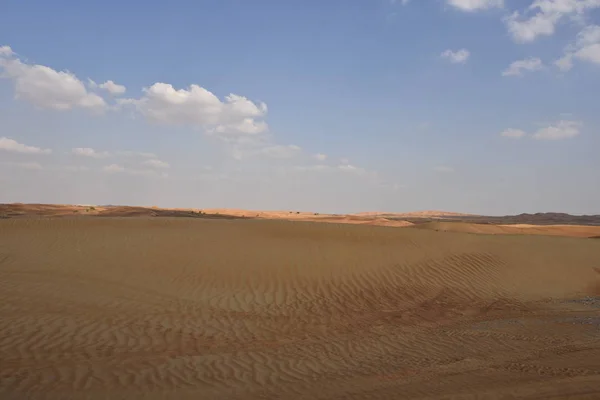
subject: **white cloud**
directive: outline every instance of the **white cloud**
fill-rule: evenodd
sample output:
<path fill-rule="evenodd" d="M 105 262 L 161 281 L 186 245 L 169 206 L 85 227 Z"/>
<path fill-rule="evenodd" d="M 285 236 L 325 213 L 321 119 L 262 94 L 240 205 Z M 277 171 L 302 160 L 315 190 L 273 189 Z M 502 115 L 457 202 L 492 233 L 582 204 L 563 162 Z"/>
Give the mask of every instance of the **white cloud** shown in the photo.
<path fill-rule="evenodd" d="M 126 87 L 122 85 L 117 84 L 111 80 L 109 80 L 101 84 L 97 84 L 93 81 L 89 79 L 90 87 L 94 88 L 98 87 L 98 88 L 106 90 L 108 92 L 113 95 L 120 95 L 125 93 L 126 91 Z"/>
<path fill-rule="evenodd" d="M 538 36 L 549 36 L 554 34 L 557 24 L 568 17 L 578 20 L 583 19 L 585 13 L 592 9 L 600 7 L 600 0 L 535 0 L 526 10 L 525 14 L 529 14 L 532 16 L 527 17 L 516 11 L 504 20 L 510 33 L 516 42 L 522 43 L 534 41 Z"/>
<path fill-rule="evenodd" d="M 295 145 L 270 145 L 265 147 L 260 150 L 260 154 L 272 158 L 291 158 L 299 154 L 302 150 L 299 146 Z"/>
<path fill-rule="evenodd" d="M 558 140 L 563 139 L 572 138 L 580 134 L 580 129 L 583 125 L 580 121 L 561 120 L 550 126 L 540 129 L 534 133 L 532 137 L 539 140 Z"/>
<path fill-rule="evenodd" d="M 337 169 L 341 171 L 353 173 L 360 175 L 366 174 L 367 172 L 364 168 L 358 167 L 351 164 L 342 164 L 337 166 Z"/>
<path fill-rule="evenodd" d="M 128 151 L 118 151 L 115 153 L 117 156 L 132 157 L 155 158 L 157 157 L 154 153 L 148 152 L 140 152 L 132 151 L 126 150 Z"/>
<path fill-rule="evenodd" d="M 100 159 L 101 158 L 105 158 L 110 156 L 111 155 L 107 152 L 98 152 L 95 150 L 91 148 L 72 148 L 72 153 L 76 155 L 81 156 Z"/>
<path fill-rule="evenodd" d="M 452 63 L 466 63 L 466 62 L 470 56 L 470 52 L 466 49 L 461 49 L 457 51 L 455 51 L 448 49 L 441 53 L 440 57 L 441 57 L 448 60 Z"/>
<path fill-rule="evenodd" d="M 11 78 L 15 84 L 15 97 L 29 102 L 37 107 L 62 111 L 77 108 L 81 108 L 96 112 L 103 112 L 107 107 L 105 101 L 98 95 L 87 91 L 84 84 L 73 74 L 67 71 L 57 71 L 47 66 L 32 64 L 27 64 L 16 58 L 10 47 L 4 46 L 0 54 L 0 77 Z"/>
<path fill-rule="evenodd" d="M 43 149 L 38 147 L 25 145 L 14 140 L 6 137 L 0 137 L 0 150 L 11 152 L 27 154 L 49 154 L 53 151 L 49 149 Z"/>
<path fill-rule="evenodd" d="M 327 159 L 327 155 L 326 154 L 318 153 L 313 156 L 314 158 L 320 161 L 323 161 Z"/>
<path fill-rule="evenodd" d="M 242 120 L 234 123 L 230 123 L 219 125 L 215 128 L 213 130 L 209 130 L 208 133 L 214 133 L 233 136 L 246 134 L 251 135 L 255 135 L 264 132 L 268 130 L 267 124 L 263 121 L 257 121 L 253 118 L 245 118 Z"/>
<path fill-rule="evenodd" d="M 293 167 L 294 172 L 295 171 L 301 172 L 320 171 L 341 172 L 355 174 L 361 176 L 365 175 L 369 175 L 373 177 L 377 176 L 377 172 L 369 172 L 364 168 L 360 167 L 350 164 L 340 164 L 335 166 L 331 165 L 321 164 L 314 164 L 316 165 L 301 166 L 297 166 Z"/>
<path fill-rule="evenodd" d="M 562 57 L 554 62 L 555 65 L 562 71 L 566 71 L 570 70 L 573 66 L 573 58 L 572 54 L 567 53 Z"/>
<path fill-rule="evenodd" d="M 553 34 L 555 29 L 555 25 L 560 18 L 557 14 L 547 15 L 540 13 L 526 20 L 522 20 L 518 12 L 514 12 L 513 14 L 505 19 L 506 24 L 510 34 L 516 42 L 522 43 L 534 41 L 538 36 L 543 35 L 549 36 Z"/>
<path fill-rule="evenodd" d="M 14 53 L 11 48 L 10 46 L 0 46 L 0 57 L 13 57 Z"/>
<path fill-rule="evenodd" d="M 470 12 L 478 11 L 487 9 L 496 8 L 502 8 L 504 5 L 504 0 L 447 0 L 448 4 L 454 7 L 463 11 Z"/>
<path fill-rule="evenodd" d="M 128 157 L 135 158 L 133 157 L 156 159 L 157 155 L 153 153 L 149 152 L 142 152 L 126 150 L 116 151 L 112 152 L 104 151 L 98 151 L 92 148 L 72 148 L 71 153 L 78 156 L 87 157 L 98 159 L 102 159 L 112 157 Z"/>
<path fill-rule="evenodd" d="M 574 44 L 568 46 L 563 57 L 555 61 L 555 65 L 560 69 L 564 71 L 570 70 L 573 66 L 573 60 L 576 59 L 589 62 L 600 65 L 600 26 L 596 25 L 591 25 L 586 27 L 578 34 Z"/>
<path fill-rule="evenodd" d="M 509 65 L 509 66 L 506 70 L 502 72 L 502 76 L 522 76 L 524 71 L 528 71 L 531 72 L 540 70 L 544 67 L 541 59 L 532 57 L 526 59 L 515 61 Z"/>
<path fill-rule="evenodd" d="M 112 164 L 104 167 L 101 169 L 105 172 L 113 174 L 124 174 L 136 176 L 157 177 L 168 177 L 168 174 L 165 172 L 157 172 L 156 170 L 148 169 L 137 169 L 127 168 L 121 165 L 117 164 Z"/>
<path fill-rule="evenodd" d="M 144 165 L 155 168 L 166 169 L 170 168 L 170 164 L 164 161 L 163 161 L 156 159 L 150 159 L 143 162 L 141 163 Z"/>
<path fill-rule="evenodd" d="M 227 95 L 223 101 L 206 89 L 194 84 L 187 89 L 175 89 L 172 85 L 165 83 L 156 83 L 144 90 L 144 96 L 139 99 L 124 99 L 118 102 L 122 105 L 134 105 L 141 114 L 152 121 L 176 125 L 184 124 L 201 128 L 210 133 L 222 135 L 253 135 L 265 132 L 268 128 L 267 124 L 261 120 L 267 113 L 267 106 L 263 103 L 256 104 L 245 97 L 233 94 Z"/>
<path fill-rule="evenodd" d="M 125 169 L 123 166 L 116 164 L 111 164 L 104 167 L 103 168 L 104 171 L 107 172 L 112 173 L 116 173 L 125 171 Z"/>
<path fill-rule="evenodd" d="M 323 164 L 315 164 L 317 165 L 301 166 L 295 166 L 293 169 L 296 171 L 317 171 L 330 170 L 334 168 L 330 166 Z"/>
<path fill-rule="evenodd" d="M 510 128 L 501 132 L 500 135 L 504 137 L 517 139 L 523 137 L 527 134 L 523 130 Z"/>

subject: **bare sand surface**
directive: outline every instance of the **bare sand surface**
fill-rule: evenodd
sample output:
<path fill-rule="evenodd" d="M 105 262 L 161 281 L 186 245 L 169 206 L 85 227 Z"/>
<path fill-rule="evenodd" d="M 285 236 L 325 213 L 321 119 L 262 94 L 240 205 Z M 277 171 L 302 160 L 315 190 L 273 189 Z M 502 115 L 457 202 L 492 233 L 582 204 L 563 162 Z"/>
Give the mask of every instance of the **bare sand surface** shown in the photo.
<path fill-rule="evenodd" d="M 31 204 L 13 203 L 15 204 L 0 204 L 0 218 L 62 217 L 186 217 L 220 219 L 233 219 L 238 218 L 268 220 L 279 220 L 396 227 L 412 227 L 423 229 L 483 234 L 517 234 L 600 238 L 600 216 L 573 216 L 566 214 L 545 213 L 533 215 L 522 214 L 518 216 L 490 217 L 441 211 L 422 211 L 405 213 L 366 212 L 354 214 L 324 214 L 313 212 L 287 211 L 261 211 L 238 209 L 161 208 L 157 207 L 82 205 Z M 521 220 L 541 221 L 539 224 L 511 223 L 503 223 L 503 221 L 514 221 Z M 568 224 L 548 223 L 555 221 L 567 221 Z M 586 223 L 578 225 L 572 221 L 582 221 Z"/>
<path fill-rule="evenodd" d="M 430 222 L 421 224 L 414 225 L 414 228 L 441 231 L 470 233 L 499 235 L 503 234 L 522 235 L 537 235 L 560 236 L 579 237 L 586 238 L 600 236 L 600 226 L 566 225 L 543 225 L 521 224 L 513 224 L 509 225 L 501 224 L 497 225 L 455 222 Z"/>
<path fill-rule="evenodd" d="M 181 218 L 18 218 L 0 219 L 0 399 L 563 399 L 600 399 L 600 240 L 530 235 L 482 235 L 424 229 L 282 221 Z"/>

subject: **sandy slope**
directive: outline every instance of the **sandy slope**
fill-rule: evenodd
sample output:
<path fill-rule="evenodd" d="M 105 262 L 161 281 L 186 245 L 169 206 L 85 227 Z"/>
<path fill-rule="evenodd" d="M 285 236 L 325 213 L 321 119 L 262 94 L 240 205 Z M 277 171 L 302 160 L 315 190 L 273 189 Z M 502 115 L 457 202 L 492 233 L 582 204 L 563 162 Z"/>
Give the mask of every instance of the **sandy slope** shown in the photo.
<path fill-rule="evenodd" d="M 455 212 L 450 212 L 435 210 L 427 210 L 425 211 L 418 211 L 402 213 L 380 212 L 361 212 L 352 215 L 363 216 L 382 216 L 406 218 L 409 217 L 420 217 L 424 218 L 437 217 L 450 217 L 473 216 L 478 216 L 474 214 L 457 213 Z"/>
<path fill-rule="evenodd" d="M 283 221 L 126 218 L 18 219 L 0 220 L 0 399 L 334 399 L 561 398 L 600 399 L 600 298 L 585 296 L 600 296 L 600 240 L 535 236 L 501 236 L 335 224 L 295 223 Z"/>
<path fill-rule="evenodd" d="M 416 228 L 482 234 L 527 234 L 574 237 L 600 237 L 600 227 L 595 216 L 584 216 L 584 225 L 575 225 L 572 221 L 580 221 L 581 217 L 564 214 L 537 214 L 532 217 L 522 216 L 488 217 L 439 211 L 423 211 L 408 213 L 392 213 L 366 212 L 355 214 L 324 214 L 308 212 L 286 211 L 260 211 L 237 209 L 194 209 L 127 206 L 61 205 L 51 204 L 0 204 L 0 218 L 59 217 L 172 217 L 217 218 L 221 219 L 236 218 L 301 221 L 306 222 L 322 222 L 344 224 L 354 224 L 399 227 L 409 227 L 415 225 Z M 538 221 L 537 225 L 512 223 L 508 225 L 499 221 L 523 220 L 523 218 Z M 547 223 L 556 220 L 568 221 L 569 225 Z M 486 218 L 492 218 L 495 223 L 485 223 Z M 472 221 L 473 217 L 484 219 L 477 222 Z M 455 219 L 465 217 L 468 222 Z M 435 222 L 424 222 L 434 218 Z M 453 217 L 453 221 L 443 220 Z M 403 218 L 412 220 L 413 222 L 403 220 Z"/>
<path fill-rule="evenodd" d="M 558 236 L 581 237 L 586 238 L 591 237 L 600 236 L 600 226 L 561 225 L 537 225 L 523 224 L 501 225 L 481 224 L 454 222 L 431 222 L 414 225 L 414 228 L 439 231 L 458 232 L 482 234 L 495 234 L 493 235 L 506 234 L 541 235 Z"/>

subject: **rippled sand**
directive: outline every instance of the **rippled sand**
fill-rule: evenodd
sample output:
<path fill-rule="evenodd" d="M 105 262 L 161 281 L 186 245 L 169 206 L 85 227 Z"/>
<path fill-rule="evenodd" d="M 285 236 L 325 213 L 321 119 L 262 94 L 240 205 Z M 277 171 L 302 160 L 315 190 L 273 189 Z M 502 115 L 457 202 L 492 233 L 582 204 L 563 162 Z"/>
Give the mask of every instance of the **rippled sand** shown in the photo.
<path fill-rule="evenodd" d="M 0 219 L 0 399 L 389 399 L 600 398 L 600 296 L 600 241 L 592 239 L 534 236 L 481 235 L 420 229 L 278 221 L 127 218 Z"/>

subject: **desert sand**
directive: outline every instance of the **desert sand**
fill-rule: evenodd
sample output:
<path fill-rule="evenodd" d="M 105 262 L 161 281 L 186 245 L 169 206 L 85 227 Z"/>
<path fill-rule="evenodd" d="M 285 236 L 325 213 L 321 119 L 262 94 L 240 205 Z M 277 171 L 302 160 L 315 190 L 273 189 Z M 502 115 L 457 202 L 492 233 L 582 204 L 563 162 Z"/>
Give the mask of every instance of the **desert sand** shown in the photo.
<path fill-rule="evenodd" d="M 501 235 L 538 235 L 559 236 L 588 238 L 600 236 L 600 226 L 561 225 L 548 225 L 514 224 L 509 225 L 501 224 L 497 225 L 453 222 L 433 222 L 414 225 L 413 227 L 419 229 L 426 229 L 440 231 L 462 232 L 467 233 Z"/>
<path fill-rule="evenodd" d="M 325 214 L 313 212 L 287 211 L 263 211 L 236 209 L 160 208 L 159 207 L 82 205 L 29 204 L 14 203 L 16 204 L 0 204 L 0 218 L 58 217 L 188 217 L 210 219 L 243 219 L 280 220 L 397 227 L 409 227 L 439 231 L 449 231 L 482 234 L 510 234 L 540 235 L 600 238 L 600 215 L 586 216 L 574 216 L 567 214 L 556 214 L 550 213 L 530 215 L 524 214 L 516 216 L 488 217 L 479 215 L 439 211 L 423 211 L 404 213 L 376 212 L 365 212 L 354 214 Z"/>
<path fill-rule="evenodd" d="M 0 219 L 0 399 L 289 399 L 600 399 L 600 241 L 595 239 L 528 235 L 492 235 L 425 229 L 255 219 L 80 217 L 62 218 L 30 217 Z"/>

